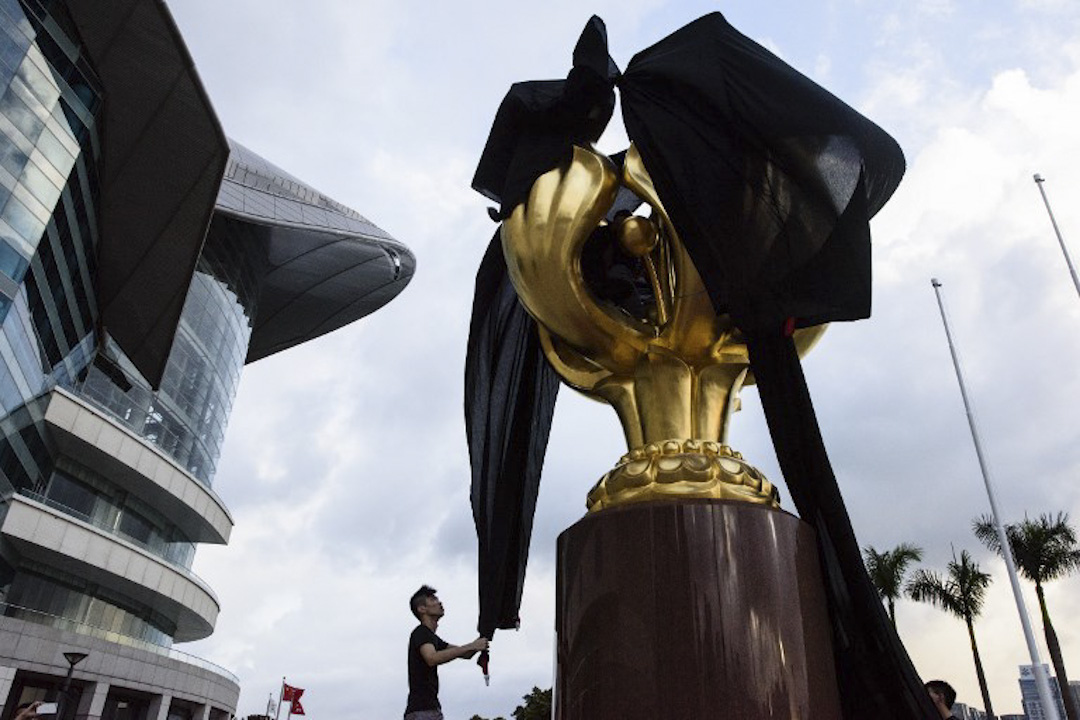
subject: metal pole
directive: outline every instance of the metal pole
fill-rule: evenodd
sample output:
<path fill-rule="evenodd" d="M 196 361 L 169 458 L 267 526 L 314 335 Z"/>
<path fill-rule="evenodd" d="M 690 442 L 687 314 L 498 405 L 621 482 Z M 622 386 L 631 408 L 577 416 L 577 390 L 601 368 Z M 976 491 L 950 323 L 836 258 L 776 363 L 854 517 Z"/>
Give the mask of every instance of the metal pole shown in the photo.
<path fill-rule="evenodd" d="M 1038 693 L 1046 720 L 1058 720 L 1056 702 L 1053 702 L 1045 669 L 1041 661 L 1019 582 L 1011 547 L 1001 520 L 988 467 L 983 454 L 972 407 L 967 392 L 957 352 L 952 337 L 942 296 L 940 282 L 935 277 L 930 281 L 934 289 L 965 409 L 970 430 L 989 501 L 994 524 L 1002 551 L 1033 667 Z"/>
<path fill-rule="evenodd" d="M 1043 186 L 1045 180 L 1040 174 L 1036 173 L 1033 178 L 1039 190 L 1048 213 L 1054 230 L 1065 259 L 1073 281 L 1079 296 L 1080 294 L 1080 279 L 1074 266 L 1071 259 L 1059 228 L 1057 224 Z"/>
<path fill-rule="evenodd" d="M 65 714 L 67 710 L 68 700 L 68 693 L 70 689 L 70 685 L 73 674 L 74 666 L 72 663 L 69 668 L 58 697 L 58 707 L 56 717 L 61 720 L 65 719 Z"/>
<path fill-rule="evenodd" d="M 56 716 L 59 720 L 63 720 L 68 709 L 70 688 L 74 667 L 88 656 L 88 654 L 80 651 L 67 651 L 62 654 L 70 666 L 65 678 L 58 701 L 58 711 Z"/>

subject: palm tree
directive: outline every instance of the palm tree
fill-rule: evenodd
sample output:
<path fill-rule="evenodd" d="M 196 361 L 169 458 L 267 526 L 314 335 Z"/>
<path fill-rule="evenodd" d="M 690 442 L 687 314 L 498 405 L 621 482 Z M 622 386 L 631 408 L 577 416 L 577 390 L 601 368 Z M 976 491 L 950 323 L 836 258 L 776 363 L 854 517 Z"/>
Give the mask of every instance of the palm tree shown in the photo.
<path fill-rule="evenodd" d="M 1026 518 L 1020 523 L 1007 525 L 1005 529 L 1018 571 L 1026 578 L 1034 583 L 1043 621 L 1044 633 L 1062 697 L 1068 720 L 1080 720 L 1074 697 L 1069 690 L 1069 683 L 1058 639 L 1046 606 L 1043 584 L 1080 569 L 1080 548 L 1075 531 L 1069 526 L 1067 513 L 1058 513 L 1056 517 L 1046 514 L 1033 521 Z M 989 548 L 1001 554 L 1001 543 L 991 519 L 985 515 L 972 522 L 976 537 Z"/>
<path fill-rule="evenodd" d="M 918 570 L 907 586 L 907 593 L 913 600 L 928 602 L 964 620 L 968 630 L 975 666 L 987 717 L 993 720 L 994 716 L 986 680 L 977 645 L 973 624 L 975 618 L 981 613 L 986 590 L 991 581 L 991 575 L 981 571 L 966 550 L 961 552 L 959 561 L 955 555 L 947 567 L 946 578 L 932 571 Z"/>
<path fill-rule="evenodd" d="M 865 564 L 870 578 L 882 600 L 886 602 L 889 615 L 895 629 L 895 602 L 902 594 L 907 567 L 913 562 L 921 561 L 923 549 L 911 544 L 903 543 L 891 550 L 879 552 L 871 546 L 864 549 Z"/>

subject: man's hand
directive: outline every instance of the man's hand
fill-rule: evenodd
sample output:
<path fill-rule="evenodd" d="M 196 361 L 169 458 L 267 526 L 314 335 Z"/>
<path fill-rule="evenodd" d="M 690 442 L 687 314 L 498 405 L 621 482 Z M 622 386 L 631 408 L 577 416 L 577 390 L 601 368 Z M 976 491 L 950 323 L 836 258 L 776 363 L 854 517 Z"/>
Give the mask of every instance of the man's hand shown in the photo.
<path fill-rule="evenodd" d="M 486 637 L 480 636 L 472 642 L 462 647 L 462 649 L 467 651 L 467 653 L 461 656 L 465 659 L 471 659 L 478 652 L 489 649 L 489 641 Z"/>
<path fill-rule="evenodd" d="M 43 704 L 41 701 L 37 701 L 20 711 L 14 716 L 13 720 L 36 720 L 41 717 L 36 711 L 39 706 Z"/>

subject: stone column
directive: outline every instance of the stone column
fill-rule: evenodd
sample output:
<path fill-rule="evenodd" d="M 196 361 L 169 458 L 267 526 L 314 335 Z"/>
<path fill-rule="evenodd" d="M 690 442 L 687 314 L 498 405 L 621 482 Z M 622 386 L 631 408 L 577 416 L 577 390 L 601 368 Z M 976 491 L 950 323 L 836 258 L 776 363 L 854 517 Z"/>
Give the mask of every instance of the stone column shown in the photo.
<path fill-rule="evenodd" d="M 93 682 L 84 685 L 76 712 L 76 720 L 100 720 L 103 714 L 110 685 L 106 682 Z"/>
<path fill-rule="evenodd" d="M 171 695 L 161 694 L 163 695 L 155 695 L 150 701 L 147 713 L 147 720 L 167 720 L 172 699 Z"/>
<path fill-rule="evenodd" d="M 745 720 L 831 719 L 840 717 L 830 630 L 813 532 L 808 525 L 786 512 L 735 501 L 685 501 L 630 504 L 590 514 L 563 533 L 558 540 L 557 599 L 557 669 L 555 697 L 556 720 L 632 720 L 730 718 Z"/>
<path fill-rule="evenodd" d="M 0 708 L 2 708 L 9 698 L 8 697 L 12 689 L 17 668 L 5 666 L 0 666 Z"/>

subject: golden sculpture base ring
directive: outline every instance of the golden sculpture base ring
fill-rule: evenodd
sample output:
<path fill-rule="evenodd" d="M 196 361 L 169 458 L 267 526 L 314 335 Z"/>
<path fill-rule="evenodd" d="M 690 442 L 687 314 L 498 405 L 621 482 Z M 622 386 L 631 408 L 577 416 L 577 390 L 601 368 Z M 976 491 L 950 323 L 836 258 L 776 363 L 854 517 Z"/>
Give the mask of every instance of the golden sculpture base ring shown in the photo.
<path fill-rule="evenodd" d="M 608 507 L 635 502 L 697 498 L 737 500 L 779 508 L 779 493 L 760 471 L 743 460 L 742 455 L 717 442 L 690 439 L 686 440 L 668 440 L 636 448 L 623 456 L 615 467 L 601 478 L 587 496 L 588 512 L 594 512 Z"/>

